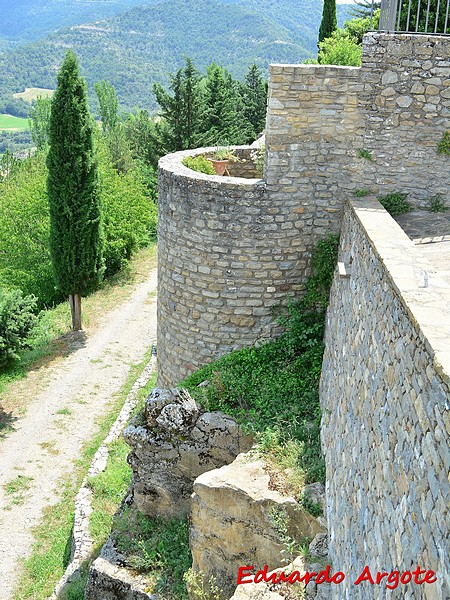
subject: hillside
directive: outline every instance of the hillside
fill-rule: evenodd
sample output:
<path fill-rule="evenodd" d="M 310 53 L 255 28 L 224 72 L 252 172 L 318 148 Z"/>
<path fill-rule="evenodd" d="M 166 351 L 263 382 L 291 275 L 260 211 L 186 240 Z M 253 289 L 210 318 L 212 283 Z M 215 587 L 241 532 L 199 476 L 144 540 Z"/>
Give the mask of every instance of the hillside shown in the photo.
<path fill-rule="evenodd" d="M 264 69 L 272 62 L 299 62 L 314 54 L 322 7 L 321 3 L 309 0 L 275 0 L 259 3 L 255 0 L 167 0 L 157 5 L 144 5 L 112 18 L 89 24 L 75 25 L 52 34 L 43 40 L 19 47 L 0 58 L 0 97 L 23 91 L 25 87 L 54 88 L 56 71 L 67 49 L 72 47 L 78 56 L 92 93 L 94 81 L 109 80 L 116 88 L 122 109 L 130 110 L 137 106 L 153 109 L 156 105 L 151 92 L 153 81 L 168 83 L 168 74 L 182 65 L 185 56 L 190 56 L 201 71 L 214 60 L 227 67 L 234 77 L 243 77 L 250 63 L 255 62 Z"/>
<path fill-rule="evenodd" d="M 158 2 L 155 0 L 114 0 L 1 0 L 0 5 L 0 38 L 16 42 L 32 41 L 43 37 L 62 27 L 93 21 L 114 16 L 135 6 L 145 3 L 149 4 Z"/>

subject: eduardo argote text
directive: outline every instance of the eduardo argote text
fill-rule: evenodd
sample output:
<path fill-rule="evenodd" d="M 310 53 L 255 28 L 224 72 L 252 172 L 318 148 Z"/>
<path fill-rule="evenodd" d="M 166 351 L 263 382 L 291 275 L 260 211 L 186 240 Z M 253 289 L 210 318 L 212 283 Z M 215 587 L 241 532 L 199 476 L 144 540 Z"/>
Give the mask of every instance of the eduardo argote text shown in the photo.
<path fill-rule="evenodd" d="M 256 583 L 287 583 L 291 584 L 300 582 L 306 585 L 311 581 L 315 581 L 318 585 L 325 583 L 340 584 L 346 579 L 346 574 L 340 571 L 332 574 L 330 565 L 327 565 L 322 571 L 316 572 L 307 572 L 293 571 L 287 575 L 283 572 L 276 572 L 268 573 L 268 566 L 264 565 L 262 569 L 253 574 L 254 570 L 254 566 L 247 565 L 238 568 L 237 584 Z M 413 570 L 402 571 L 396 570 L 388 571 L 373 571 L 366 565 L 363 570 L 359 573 L 356 578 L 352 578 L 354 586 L 366 582 L 371 585 L 379 585 L 384 586 L 389 589 L 395 589 L 400 585 L 413 584 L 418 585 L 435 583 L 437 579 L 433 570 L 421 569 L 419 565 Z"/>

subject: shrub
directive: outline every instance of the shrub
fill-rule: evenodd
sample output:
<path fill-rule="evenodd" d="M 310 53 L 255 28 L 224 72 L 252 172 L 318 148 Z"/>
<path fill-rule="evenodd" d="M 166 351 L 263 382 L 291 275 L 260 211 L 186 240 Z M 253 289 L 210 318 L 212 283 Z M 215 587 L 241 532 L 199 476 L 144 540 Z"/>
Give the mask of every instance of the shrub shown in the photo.
<path fill-rule="evenodd" d="M 450 155 L 450 131 L 446 131 L 439 142 L 437 148 L 437 152 L 441 154 L 445 154 Z"/>
<path fill-rule="evenodd" d="M 406 199 L 408 195 L 407 193 L 394 192 L 388 194 L 384 196 L 378 196 L 377 199 L 388 212 L 392 215 L 396 215 L 412 211 L 412 206 Z"/>
<path fill-rule="evenodd" d="M 36 299 L 31 296 L 24 296 L 20 290 L 8 290 L 5 288 L 0 288 L 0 367 L 2 367 L 18 357 L 18 351 L 29 346 L 27 340 L 28 334 L 38 321 L 35 315 L 36 305 Z"/>
<path fill-rule="evenodd" d="M 195 157 L 187 156 L 183 161 L 183 165 L 195 171 L 207 174 L 215 175 L 215 171 L 210 161 L 202 155 Z"/>
<path fill-rule="evenodd" d="M 372 153 L 368 150 L 364 149 L 359 149 L 358 152 L 358 156 L 367 160 L 372 161 L 373 159 Z"/>
<path fill-rule="evenodd" d="M 446 205 L 444 200 L 443 200 L 441 195 L 437 194 L 437 195 L 431 197 L 427 199 L 427 209 L 431 212 L 444 212 L 450 208 Z"/>

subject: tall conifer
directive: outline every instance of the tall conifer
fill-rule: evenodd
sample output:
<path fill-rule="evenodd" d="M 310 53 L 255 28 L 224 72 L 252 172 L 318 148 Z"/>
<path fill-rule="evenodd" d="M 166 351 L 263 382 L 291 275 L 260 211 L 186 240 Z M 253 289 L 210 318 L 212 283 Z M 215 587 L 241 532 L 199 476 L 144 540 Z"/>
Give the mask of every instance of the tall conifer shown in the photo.
<path fill-rule="evenodd" d="M 332 33 L 336 30 L 337 26 L 336 11 L 336 0 L 324 0 L 323 12 L 322 19 L 320 26 L 319 33 L 318 42 L 322 42 L 326 38 L 330 37 Z"/>
<path fill-rule="evenodd" d="M 50 249 L 53 267 L 57 284 L 63 294 L 69 297 L 72 316 L 72 326 L 75 331 L 81 329 L 81 297 L 87 295 L 97 287 L 103 275 L 103 246 L 101 210 L 97 181 L 97 168 L 94 156 L 92 126 L 87 104 L 85 82 L 80 78 L 76 56 L 69 50 L 59 72 L 57 89 L 53 97 L 50 122 L 50 147 L 47 160 L 48 172 L 47 188 L 50 212 Z"/>

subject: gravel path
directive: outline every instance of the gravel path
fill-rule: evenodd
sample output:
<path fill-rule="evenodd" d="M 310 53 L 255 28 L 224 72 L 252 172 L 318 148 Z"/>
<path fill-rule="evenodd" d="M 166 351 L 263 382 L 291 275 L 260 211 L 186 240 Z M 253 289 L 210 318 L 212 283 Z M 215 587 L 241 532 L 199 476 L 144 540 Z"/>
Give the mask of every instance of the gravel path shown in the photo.
<path fill-rule="evenodd" d="M 100 328 L 77 350 L 56 367 L 50 369 L 50 381 L 43 391 L 39 392 L 28 407 L 26 415 L 15 423 L 15 430 L 0 445 L 0 600 L 11 600 L 20 567 L 18 561 L 28 555 L 32 541 L 31 529 L 40 522 L 43 508 L 58 500 L 57 484 L 71 469 L 74 460 L 78 458 L 83 443 L 93 437 L 97 430 L 96 420 L 106 411 L 113 394 L 118 391 L 126 379 L 131 365 L 141 361 L 146 351 L 156 340 L 156 270 L 153 270 L 146 281 L 138 285 L 128 300 L 109 313 Z M 12 504 L 12 496 L 5 491 L 5 486 L 19 477 L 29 485 L 22 504 Z"/>

